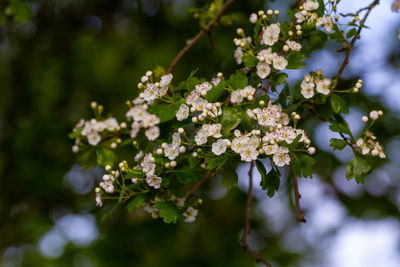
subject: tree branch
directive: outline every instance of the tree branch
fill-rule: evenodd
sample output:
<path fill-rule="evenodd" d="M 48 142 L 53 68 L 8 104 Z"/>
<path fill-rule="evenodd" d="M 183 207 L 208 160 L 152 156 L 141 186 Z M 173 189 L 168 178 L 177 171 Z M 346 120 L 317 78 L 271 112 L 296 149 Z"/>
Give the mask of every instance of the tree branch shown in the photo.
<path fill-rule="evenodd" d="M 377 5 L 379 4 L 379 0 L 375 0 L 375 1 L 371 3 L 368 7 L 361 9 L 357 12 L 357 14 L 363 10 L 367 10 L 367 11 L 363 18 L 360 22 L 360 25 L 357 32 L 351 41 L 346 48 L 346 55 L 344 60 L 335 78 L 335 84 L 331 91 L 332 94 L 333 90 L 336 86 L 345 68 L 348 64 L 351 51 L 356 41 L 359 37 L 362 29 L 368 16 L 373 8 Z"/>
<path fill-rule="evenodd" d="M 297 219 L 296 217 L 297 222 L 301 222 L 305 223 L 306 221 L 304 217 L 304 213 L 301 211 L 300 202 L 301 195 L 300 195 L 298 187 L 298 179 L 295 173 L 294 169 L 293 164 L 290 164 L 291 172 L 293 177 L 294 189 L 295 202 L 297 215 Z"/>
<path fill-rule="evenodd" d="M 203 180 L 202 180 L 195 184 L 195 185 L 192 189 L 192 190 L 187 193 L 185 197 L 185 201 L 187 200 L 200 188 L 211 176 L 212 171 L 210 170 L 208 170 L 205 174 Z"/>
<path fill-rule="evenodd" d="M 198 34 L 192 39 L 188 41 L 186 45 L 177 55 L 171 63 L 168 69 L 167 68 L 167 73 L 173 72 L 172 71 L 175 66 L 179 61 L 189 50 L 204 34 L 209 32 L 216 22 L 217 22 L 228 7 L 228 6 L 234 2 L 234 0 L 227 0 L 222 6 L 219 11 L 215 16 L 206 26 L 202 28 Z"/>
<path fill-rule="evenodd" d="M 252 197 L 252 174 L 254 166 L 254 161 L 251 161 L 250 166 L 249 173 L 248 171 L 249 179 L 248 196 L 247 200 L 246 213 L 246 220 L 245 229 L 242 240 L 242 245 L 244 250 L 250 252 L 256 260 L 258 262 L 264 263 L 263 264 L 268 267 L 271 267 L 271 264 L 266 261 L 258 252 L 252 250 L 248 244 L 247 242 L 247 238 L 250 233 L 251 229 L 250 224 L 251 211 Z"/>

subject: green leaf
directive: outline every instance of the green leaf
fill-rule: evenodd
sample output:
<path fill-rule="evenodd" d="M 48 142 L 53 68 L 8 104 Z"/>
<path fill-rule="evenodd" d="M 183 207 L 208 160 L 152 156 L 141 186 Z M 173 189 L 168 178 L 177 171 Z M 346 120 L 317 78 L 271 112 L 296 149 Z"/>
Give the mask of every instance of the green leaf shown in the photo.
<path fill-rule="evenodd" d="M 217 156 L 207 160 L 207 169 L 215 169 L 220 167 L 224 165 L 229 158 L 230 157 L 226 154 L 222 154 L 224 155 Z"/>
<path fill-rule="evenodd" d="M 102 215 L 100 219 L 100 221 L 101 223 L 105 221 L 115 210 L 121 203 L 119 202 L 115 202 L 117 203 L 114 203 L 110 209 L 104 213 Z"/>
<path fill-rule="evenodd" d="M 356 35 L 357 31 L 357 30 L 356 28 L 352 28 L 347 32 L 346 37 L 348 39 L 355 35 Z"/>
<path fill-rule="evenodd" d="M 142 172 L 138 170 L 136 170 L 128 169 L 125 175 L 124 174 L 124 179 L 141 178 L 143 178 L 147 176 Z"/>
<path fill-rule="evenodd" d="M 334 132 L 342 133 L 351 135 L 350 129 L 349 126 L 342 116 L 341 116 L 335 113 L 334 118 L 329 119 L 329 123 L 330 121 L 331 125 L 329 125 L 329 129 Z"/>
<path fill-rule="evenodd" d="M 191 168 L 190 166 L 186 166 L 176 172 L 176 176 L 179 182 L 185 184 L 189 182 L 192 182 L 201 180 L 204 174 L 204 172 L 199 170 L 195 168 Z"/>
<path fill-rule="evenodd" d="M 254 55 L 246 54 L 247 55 L 243 56 L 242 60 L 246 68 L 247 67 L 256 67 L 259 61 Z"/>
<path fill-rule="evenodd" d="M 336 94 L 332 94 L 331 96 L 331 100 L 332 110 L 336 113 L 343 112 L 341 113 L 348 114 L 349 112 L 349 110 L 347 105 L 343 98 Z"/>
<path fill-rule="evenodd" d="M 5 11 L 7 15 L 12 15 L 14 16 L 14 20 L 19 23 L 23 23 L 31 19 L 33 15 L 33 11 L 29 5 L 24 1 L 16 0 L 11 0 Z"/>
<path fill-rule="evenodd" d="M 330 145 L 333 149 L 334 150 L 342 150 L 347 146 L 347 142 L 342 139 L 339 139 L 334 138 L 330 139 Z"/>
<path fill-rule="evenodd" d="M 125 209 L 129 212 L 130 212 L 135 209 L 140 208 L 142 207 L 145 199 L 144 196 L 144 194 L 137 194 L 137 195 L 133 197 L 133 198 L 125 207 Z"/>
<path fill-rule="evenodd" d="M 221 183 L 225 188 L 229 190 L 237 185 L 238 181 L 238 176 L 236 172 L 237 167 L 239 163 L 239 161 L 235 161 L 237 160 L 233 161 L 232 161 L 225 165 L 224 169 L 222 171 L 222 176 Z"/>
<path fill-rule="evenodd" d="M 268 80 L 271 85 L 276 86 L 277 86 L 283 83 L 286 83 L 286 79 L 288 78 L 288 74 L 287 74 L 283 72 L 279 72 L 281 73 L 277 73 L 270 75 L 270 78 Z"/>
<path fill-rule="evenodd" d="M 207 94 L 206 98 L 208 101 L 209 102 L 216 102 L 221 95 L 225 86 L 226 81 L 220 81 L 218 85 L 213 87 Z"/>
<path fill-rule="evenodd" d="M 347 180 L 351 180 L 354 177 L 357 183 L 364 183 L 365 178 L 372 170 L 372 168 L 365 159 L 360 156 L 356 155 L 353 159 L 348 162 L 346 166 L 346 176 Z"/>
<path fill-rule="evenodd" d="M 317 13 L 318 17 L 322 17 L 324 15 L 325 7 L 324 0 L 320 0 L 316 1 L 319 3 L 318 9 L 315 12 Z"/>
<path fill-rule="evenodd" d="M 286 59 L 287 59 L 288 62 L 287 69 L 300 69 L 304 67 L 305 65 L 306 64 L 302 61 L 306 59 L 306 56 L 299 52 L 293 51 L 291 52 L 290 52 Z"/>
<path fill-rule="evenodd" d="M 230 75 L 229 80 L 230 83 L 233 89 L 242 89 L 248 85 L 248 78 L 246 74 L 242 71 L 241 70 L 237 70 L 235 73 L 235 74 Z"/>
<path fill-rule="evenodd" d="M 315 163 L 315 159 L 312 157 L 308 155 L 304 154 L 298 154 L 300 155 L 295 155 L 293 158 L 293 165 L 295 173 L 298 177 L 302 177 L 306 178 L 308 177 L 312 178 L 314 171 L 313 167 L 312 167 Z"/>
<path fill-rule="evenodd" d="M 256 161 L 256 166 L 261 176 L 261 180 L 260 185 L 261 186 L 263 190 L 267 190 L 267 194 L 269 197 L 273 197 L 276 192 L 278 191 L 280 184 L 280 174 L 274 170 L 272 168 L 268 174 L 266 174 L 266 170 L 264 165 L 261 161 L 257 160 Z"/>
<path fill-rule="evenodd" d="M 164 222 L 167 223 L 176 223 L 178 219 L 182 219 L 183 217 L 179 210 L 178 209 L 173 203 L 164 201 L 160 201 L 155 204 L 155 207 L 160 211 L 159 213 L 161 218 L 163 218 Z"/>
<path fill-rule="evenodd" d="M 102 167 L 104 167 L 107 165 L 113 166 L 115 161 L 117 161 L 117 157 L 115 153 L 111 150 L 102 146 L 98 146 L 97 149 L 97 164 Z"/>
<path fill-rule="evenodd" d="M 239 125 L 242 120 L 241 116 L 240 115 L 235 108 L 224 108 L 222 112 L 221 119 L 220 124 L 221 122 L 222 128 L 222 130 L 223 134 L 227 134 L 231 132 L 230 131 L 234 129 Z"/>
<path fill-rule="evenodd" d="M 183 100 L 170 104 L 161 104 L 150 107 L 149 112 L 158 116 L 160 120 L 160 123 L 166 122 L 171 120 L 175 118 L 176 113 L 179 109 L 180 106 L 183 102 Z"/>
<path fill-rule="evenodd" d="M 90 148 L 84 151 L 80 152 L 77 156 L 77 160 L 80 166 L 84 168 L 86 170 L 92 167 L 96 166 L 96 151 L 95 147 L 90 147 Z"/>

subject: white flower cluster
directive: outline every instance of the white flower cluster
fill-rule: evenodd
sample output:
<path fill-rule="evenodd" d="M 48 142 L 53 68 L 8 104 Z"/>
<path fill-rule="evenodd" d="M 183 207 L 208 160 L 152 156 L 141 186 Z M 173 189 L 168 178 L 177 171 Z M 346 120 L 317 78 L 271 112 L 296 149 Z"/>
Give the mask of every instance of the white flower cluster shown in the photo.
<path fill-rule="evenodd" d="M 318 17 L 317 13 L 313 12 L 319 8 L 319 3 L 316 1 L 310 0 L 308 0 L 300 6 L 300 11 L 295 14 L 296 22 L 300 24 L 306 21 L 308 22 L 306 23 L 312 23 L 316 20 L 316 26 L 320 26 L 324 25 L 325 31 L 329 32 L 333 30 L 333 22 L 331 16 L 328 15 L 324 17 Z"/>
<path fill-rule="evenodd" d="M 203 124 L 202 126 L 197 132 L 195 136 L 195 141 L 197 145 L 203 145 L 207 143 L 207 138 L 210 137 L 218 138 L 222 137 L 222 136 L 221 132 L 222 128 L 221 124 Z"/>
<path fill-rule="evenodd" d="M 240 104 L 246 97 L 249 101 L 253 101 L 254 97 L 255 92 L 256 94 L 256 90 L 254 87 L 250 86 L 246 86 L 245 88 L 236 90 L 231 93 L 230 101 L 233 103 L 238 104 Z"/>
<path fill-rule="evenodd" d="M 308 99 L 313 97 L 315 93 L 314 88 L 319 93 L 324 94 L 322 95 L 327 95 L 329 94 L 331 90 L 330 90 L 332 82 L 330 79 L 318 76 L 315 78 L 311 75 L 310 74 L 306 74 L 300 86 L 301 90 L 301 94 L 306 98 Z"/>
<path fill-rule="evenodd" d="M 172 161 L 165 167 L 175 167 L 177 162 L 173 161 L 173 160 L 177 158 L 179 154 L 184 153 L 186 152 L 186 148 L 185 146 L 181 146 L 181 139 L 180 134 L 181 133 L 177 132 L 172 135 L 172 142 L 171 144 L 163 143 L 161 146 L 162 148 L 157 149 L 156 153 L 159 154 L 165 154 L 163 155 Z M 183 132 L 183 129 L 180 131 Z"/>
<path fill-rule="evenodd" d="M 275 69 L 279 71 L 284 70 L 288 64 L 288 61 L 282 56 L 281 56 L 274 52 L 274 53 L 271 52 L 271 48 L 267 48 L 269 49 L 261 49 L 257 55 L 259 62 L 257 65 L 257 74 L 260 78 L 264 79 L 265 78 L 270 74 L 271 70 L 270 64 Z"/>
<path fill-rule="evenodd" d="M 135 138 L 140 130 L 142 128 L 146 129 L 145 134 L 148 140 L 152 141 L 157 139 L 160 133 L 158 125 L 160 123 L 160 119 L 156 115 L 152 114 L 147 111 L 148 107 L 148 104 L 142 104 L 138 104 L 129 109 L 126 115 L 127 119 L 133 119 L 133 123 L 131 125 L 130 137 Z M 132 102 L 138 103 L 138 98 Z"/>
<path fill-rule="evenodd" d="M 221 104 L 218 102 L 214 103 L 210 103 L 204 98 L 207 94 L 213 87 L 218 85 L 221 80 L 217 78 L 212 80 L 212 84 L 208 82 L 204 82 L 195 86 L 195 90 L 189 93 L 189 94 L 186 98 L 186 105 L 182 103 L 176 114 L 177 120 L 182 120 L 186 119 L 189 115 L 189 111 L 192 113 L 201 113 L 197 117 L 193 117 L 192 120 L 194 123 L 205 120 L 208 116 L 212 118 L 216 118 L 222 114 Z"/>
<path fill-rule="evenodd" d="M 120 126 L 115 118 L 109 118 L 104 121 L 97 121 L 96 119 L 92 119 L 89 121 L 80 120 L 80 122 L 74 127 L 77 128 L 83 126 L 84 126 L 81 132 L 81 136 L 86 136 L 89 144 L 93 146 L 95 146 L 101 141 L 101 137 L 100 133 L 106 130 L 111 132 L 114 131 L 119 130 Z"/>
<path fill-rule="evenodd" d="M 386 158 L 386 154 L 384 152 L 383 148 L 376 139 L 376 135 L 375 137 L 372 132 L 367 130 L 365 133 L 365 137 L 363 138 L 359 138 L 356 140 L 356 144 L 361 150 L 363 155 L 370 154 L 373 156 L 378 156 L 381 158 Z"/>
<path fill-rule="evenodd" d="M 114 189 L 114 184 L 113 184 L 116 178 L 117 179 L 119 176 L 119 172 L 117 171 L 113 173 L 115 174 L 114 175 L 110 174 L 104 174 L 102 178 L 103 180 L 99 185 L 106 193 L 110 193 L 110 194 L 114 193 L 115 187 Z"/>
<path fill-rule="evenodd" d="M 144 91 L 138 96 L 149 103 L 151 103 L 156 99 L 162 97 L 167 93 L 168 89 L 173 77 L 172 74 L 167 74 L 161 77 L 161 78 L 160 82 L 154 82 L 156 83 L 151 82 L 149 82 L 153 80 L 153 74 L 151 71 L 147 71 L 145 76 L 142 76 L 141 81 L 142 82 L 138 84 L 138 88 L 140 89 L 144 88 Z"/>
<path fill-rule="evenodd" d="M 142 171 L 146 174 L 146 181 L 148 185 L 156 189 L 159 189 L 162 181 L 162 178 L 155 175 L 156 165 L 154 162 L 155 160 L 151 153 L 147 153 L 149 154 L 146 154 L 141 162 Z"/>

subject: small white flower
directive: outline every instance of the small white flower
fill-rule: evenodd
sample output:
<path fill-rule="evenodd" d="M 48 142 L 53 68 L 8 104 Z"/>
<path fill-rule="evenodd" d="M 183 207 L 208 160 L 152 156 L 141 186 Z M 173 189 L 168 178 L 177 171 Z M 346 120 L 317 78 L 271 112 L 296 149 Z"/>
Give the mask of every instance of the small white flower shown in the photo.
<path fill-rule="evenodd" d="M 369 115 L 372 120 L 377 120 L 379 117 L 378 111 L 374 110 L 372 111 L 371 111 Z"/>
<path fill-rule="evenodd" d="M 278 145 L 276 144 L 272 144 L 274 145 L 267 145 L 263 146 L 263 149 L 266 155 L 271 155 L 275 154 L 278 150 Z"/>
<path fill-rule="evenodd" d="M 290 156 L 286 153 L 288 153 L 288 149 L 285 147 L 280 147 L 276 153 L 274 154 L 273 159 L 274 163 L 279 167 L 282 167 L 286 165 L 289 165 L 290 161 L 291 161 Z"/>
<path fill-rule="evenodd" d="M 101 193 L 97 192 L 95 194 L 95 198 L 96 206 L 102 207 L 103 204 L 101 196 Z"/>
<path fill-rule="evenodd" d="M 237 64 L 241 64 L 242 62 L 243 55 L 243 51 L 241 47 L 237 47 L 237 48 L 234 52 L 234 58 Z"/>
<path fill-rule="evenodd" d="M 242 94 L 241 95 L 241 90 L 236 90 L 232 92 L 231 95 L 230 101 L 233 103 L 238 103 L 238 104 L 242 102 L 244 98 Z"/>
<path fill-rule="evenodd" d="M 110 193 L 110 194 L 114 192 L 114 186 L 112 182 L 110 181 L 102 181 L 104 182 L 100 182 L 100 184 L 99 184 L 101 188 L 102 188 L 106 191 L 104 192 Z"/>
<path fill-rule="evenodd" d="M 286 43 L 291 50 L 296 51 L 300 51 L 302 47 L 301 44 L 294 41 L 287 40 Z"/>
<path fill-rule="evenodd" d="M 246 144 L 242 149 L 240 153 L 241 159 L 243 161 L 249 162 L 257 159 L 259 153 L 252 144 Z"/>
<path fill-rule="evenodd" d="M 318 9 L 319 5 L 319 3 L 311 0 L 308 0 L 303 4 L 304 10 L 309 11 L 315 10 Z"/>
<path fill-rule="evenodd" d="M 253 13 L 251 14 L 249 19 L 250 23 L 255 24 L 257 22 L 258 18 L 257 14 Z"/>
<path fill-rule="evenodd" d="M 187 118 L 188 118 L 189 114 L 189 107 L 187 105 L 183 104 L 181 104 L 179 109 L 176 114 L 176 117 L 178 121 L 181 121 Z"/>
<path fill-rule="evenodd" d="M 147 182 L 149 186 L 154 187 L 156 189 L 160 188 L 160 185 L 162 181 L 162 178 L 155 175 L 151 175 L 146 178 L 146 182 Z"/>
<path fill-rule="evenodd" d="M 225 153 L 227 147 L 227 143 L 226 139 L 220 139 L 218 140 L 212 144 L 212 152 L 216 155 L 220 155 L 224 153 Z"/>
<path fill-rule="evenodd" d="M 152 127 L 145 131 L 145 135 L 149 141 L 153 141 L 155 140 L 159 137 L 160 133 L 159 127 L 155 126 Z"/>
<path fill-rule="evenodd" d="M 131 138 L 135 138 L 141 127 L 141 124 L 137 122 L 133 122 L 131 126 L 130 136 Z"/>
<path fill-rule="evenodd" d="M 95 131 L 91 131 L 87 136 L 88 142 L 90 145 L 95 146 L 101 141 L 101 136 Z"/>
<path fill-rule="evenodd" d="M 324 27 L 327 32 L 331 32 L 333 29 L 333 22 L 331 17 L 329 16 L 327 16 L 324 21 L 325 22 L 325 26 Z"/>
<path fill-rule="evenodd" d="M 143 98 L 147 101 L 155 100 L 159 95 L 158 93 L 158 89 L 154 84 L 150 83 L 148 83 L 143 93 Z"/>
<path fill-rule="evenodd" d="M 190 207 L 182 214 L 187 218 L 184 221 L 188 223 L 191 223 L 195 221 L 196 219 L 197 213 L 198 215 L 198 210 L 193 208 L 194 207 Z"/>
<path fill-rule="evenodd" d="M 331 92 L 330 91 L 329 87 L 331 83 L 331 80 L 327 78 L 323 78 L 325 79 L 320 79 L 316 80 L 316 91 L 322 94 L 327 95 Z"/>
<path fill-rule="evenodd" d="M 247 143 L 249 142 L 250 138 L 246 136 L 239 136 L 241 137 L 234 138 L 232 141 L 231 146 L 232 150 L 236 152 L 237 153 L 241 153 L 241 152 L 244 148 Z"/>
<path fill-rule="evenodd" d="M 163 75 L 161 78 L 160 83 L 160 87 L 168 87 L 172 80 L 173 76 L 172 74 L 165 74 L 167 75 Z"/>
<path fill-rule="evenodd" d="M 112 131 L 116 129 L 119 125 L 116 119 L 114 118 L 108 118 L 108 119 L 104 121 L 105 127 L 107 130 Z"/>
<path fill-rule="evenodd" d="M 179 154 L 179 147 L 178 147 L 171 145 L 167 145 L 164 150 L 164 152 L 165 156 L 169 158 L 170 160 L 174 160 Z"/>
<path fill-rule="evenodd" d="M 270 73 L 271 70 L 269 65 L 268 64 L 263 62 L 259 62 L 257 65 L 257 74 L 261 79 L 265 79 Z"/>
<path fill-rule="evenodd" d="M 308 98 L 312 98 L 314 95 L 314 88 L 315 86 L 313 82 L 306 82 L 306 80 L 303 80 L 301 84 L 301 93 L 304 97 L 308 99 Z"/>
<path fill-rule="evenodd" d="M 275 44 L 279 37 L 280 29 L 278 25 L 276 24 L 272 24 L 265 28 L 263 28 L 263 33 L 262 37 L 261 44 L 265 44 L 271 46 Z"/>
<path fill-rule="evenodd" d="M 284 70 L 288 64 L 288 62 L 285 58 L 281 56 L 278 56 L 273 59 L 273 67 L 278 70 Z"/>

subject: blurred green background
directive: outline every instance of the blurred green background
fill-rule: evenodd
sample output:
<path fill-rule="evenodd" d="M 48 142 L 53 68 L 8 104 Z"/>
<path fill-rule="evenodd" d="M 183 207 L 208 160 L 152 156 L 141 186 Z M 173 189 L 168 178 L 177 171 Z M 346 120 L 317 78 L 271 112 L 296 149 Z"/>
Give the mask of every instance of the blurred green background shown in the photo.
<path fill-rule="evenodd" d="M 202 6 L 209 1 L 179 0 L 108 0 L 88 1 L 68 0 L 29 2 L 34 11 L 41 10 L 30 21 L 20 24 L 9 19 L 0 29 L 0 174 L 0 266 L 256 266 L 253 258 L 242 250 L 239 242 L 244 227 L 246 194 L 246 177 L 240 177 L 239 187 L 226 194 L 217 178 L 209 182 L 202 191 L 204 204 L 195 223 L 167 225 L 138 210 L 129 214 L 121 208 L 116 210 L 110 218 L 100 224 L 101 214 L 110 207 L 108 203 L 101 209 L 94 206 L 93 189 L 103 171 L 99 169 L 83 171 L 75 163 L 68 134 L 79 119 L 91 117 L 89 102 L 94 100 L 104 105 L 106 111 L 122 119 L 126 110 L 125 101 L 136 97 L 138 81 L 144 73 L 158 65 L 166 68 L 185 43 L 199 31 L 198 23 L 187 9 Z M 296 225 L 290 182 L 284 178 L 278 197 L 269 200 L 264 192 L 256 191 L 257 202 L 253 208 L 251 245 L 277 266 L 400 266 L 399 239 L 400 165 L 400 45 L 396 30 L 400 27 L 399 15 L 390 11 L 390 1 L 382 1 L 370 23 L 371 29 L 352 56 L 355 61 L 346 71 L 342 85 L 346 87 L 362 76 L 366 87 L 359 95 L 345 96 L 352 105 L 351 128 L 360 132 L 360 116 L 374 109 L 382 109 L 386 115 L 374 127 L 375 133 L 387 148 L 388 159 L 368 177 L 365 186 L 345 181 L 343 165 L 350 157 L 349 151 L 332 154 L 327 145 L 327 127 L 309 116 L 302 121 L 318 147 L 316 173 L 313 179 L 299 181 L 308 224 Z M 270 7 L 285 10 L 291 1 L 236 1 L 226 12 L 235 14 L 231 25 L 214 27 L 212 33 L 216 48 L 211 50 L 207 36 L 203 37 L 178 64 L 173 72 L 175 81 L 185 79 L 193 69 L 198 69 L 197 75 L 210 78 L 220 71 L 228 75 L 236 69 L 233 57 L 235 31 L 239 26 L 249 30 L 248 17 L 252 12 Z M 334 76 L 343 56 L 334 52 L 341 45 L 333 43 L 310 55 L 308 71 L 323 68 L 329 75 Z M 365 265 L 345 265 L 338 260 L 351 264 L 351 256 L 367 259 L 373 255 L 382 261 L 366 261 Z M 304 72 L 292 72 L 291 84 L 302 78 Z M 379 244 L 383 250 L 366 247 L 366 243 Z M 374 34 L 382 35 L 382 25 L 386 25 L 384 38 L 377 38 Z M 345 237 L 361 231 L 351 242 Z M 244 176 L 247 167 L 243 166 L 237 171 Z M 355 3 L 344 7 L 356 11 Z M 356 1 L 362 8 L 369 1 Z"/>

